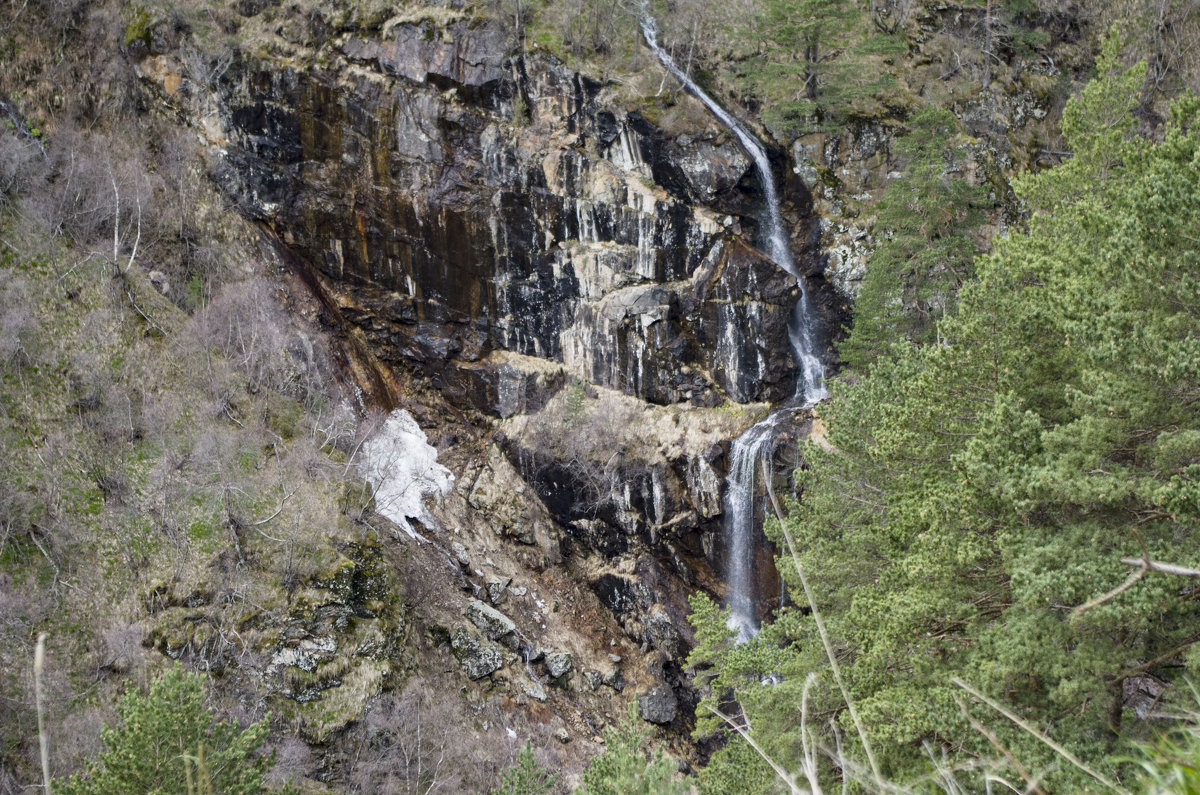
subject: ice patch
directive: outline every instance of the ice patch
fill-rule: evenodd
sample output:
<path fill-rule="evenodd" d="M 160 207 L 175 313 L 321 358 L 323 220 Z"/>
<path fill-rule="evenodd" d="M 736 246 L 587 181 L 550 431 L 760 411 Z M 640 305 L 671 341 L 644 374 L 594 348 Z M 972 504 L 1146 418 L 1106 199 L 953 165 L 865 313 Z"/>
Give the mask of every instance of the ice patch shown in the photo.
<path fill-rule="evenodd" d="M 397 525 L 412 538 L 422 541 L 427 540 L 413 529 L 408 519 L 416 519 L 427 525 L 434 522 L 425 505 L 425 496 L 433 494 L 448 495 L 453 485 L 454 475 L 437 461 L 437 450 L 428 443 L 426 435 L 408 412 L 398 408 L 390 414 L 382 427 L 362 446 L 359 470 L 372 487 L 377 512 Z"/>

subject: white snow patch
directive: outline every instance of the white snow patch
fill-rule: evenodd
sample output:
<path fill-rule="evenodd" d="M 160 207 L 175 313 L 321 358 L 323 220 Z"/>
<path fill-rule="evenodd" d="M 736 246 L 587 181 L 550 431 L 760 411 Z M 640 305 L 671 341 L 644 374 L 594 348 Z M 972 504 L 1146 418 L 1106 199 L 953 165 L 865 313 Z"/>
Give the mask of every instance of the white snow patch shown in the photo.
<path fill-rule="evenodd" d="M 426 496 L 432 494 L 448 495 L 453 485 L 454 475 L 437 461 L 437 450 L 428 443 L 426 435 L 407 411 L 398 408 L 390 414 L 382 427 L 363 445 L 359 470 L 373 488 L 377 512 L 397 525 L 412 538 L 422 541 L 427 540 L 412 528 L 409 519 L 417 519 L 426 525 L 434 523 L 425 505 Z"/>

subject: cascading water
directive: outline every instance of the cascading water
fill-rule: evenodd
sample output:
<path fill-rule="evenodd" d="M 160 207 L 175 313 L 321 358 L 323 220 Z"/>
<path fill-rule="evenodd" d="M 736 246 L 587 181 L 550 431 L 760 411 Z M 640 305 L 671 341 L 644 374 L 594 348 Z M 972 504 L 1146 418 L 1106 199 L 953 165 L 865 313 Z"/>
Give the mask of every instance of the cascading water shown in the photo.
<path fill-rule="evenodd" d="M 777 412 L 749 429 L 733 443 L 725 499 L 725 527 L 728 545 L 728 569 L 726 578 L 729 591 L 730 627 L 736 630 L 738 643 L 748 640 L 757 632 L 758 627 L 752 578 L 754 569 L 755 511 L 755 473 L 760 461 L 772 454 L 775 448 L 777 418 L 784 412 Z"/>
<path fill-rule="evenodd" d="M 789 336 L 794 357 L 802 372 L 796 395 L 808 406 L 814 405 L 828 395 L 824 386 L 824 365 L 817 351 L 816 336 L 814 332 L 815 316 L 804 280 L 797 273 L 780 211 L 778 197 L 769 160 L 761 143 L 740 121 L 727 112 L 677 67 L 670 55 L 658 45 L 656 38 L 656 21 L 651 17 L 643 14 L 640 25 L 646 42 L 661 63 L 734 134 L 755 163 L 766 202 L 763 224 L 766 253 L 796 279 L 801 295 L 793 311 L 789 325 Z"/>
<path fill-rule="evenodd" d="M 744 125 L 713 100 L 676 65 L 670 55 L 658 45 L 655 19 L 643 13 L 640 24 L 645 41 L 665 68 L 733 133 L 753 160 L 761 182 L 766 205 L 762 226 L 765 238 L 760 243 L 770 257 L 796 279 L 801 294 L 789 320 L 789 339 L 793 356 L 801 371 L 795 398 L 805 407 L 811 407 L 828 395 L 824 385 L 824 364 L 818 352 L 815 330 L 815 316 L 804 280 L 797 272 L 780 212 L 778 196 L 769 160 L 761 143 Z M 728 546 L 728 570 L 726 578 L 729 591 L 730 627 L 737 631 L 738 642 L 744 642 L 757 634 L 758 626 L 753 579 L 755 530 L 755 474 L 760 461 L 769 461 L 777 445 L 778 427 L 795 409 L 787 408 L 773 413 L 749 429 L 733 443 L 725 499 L 725 527 Z"/>

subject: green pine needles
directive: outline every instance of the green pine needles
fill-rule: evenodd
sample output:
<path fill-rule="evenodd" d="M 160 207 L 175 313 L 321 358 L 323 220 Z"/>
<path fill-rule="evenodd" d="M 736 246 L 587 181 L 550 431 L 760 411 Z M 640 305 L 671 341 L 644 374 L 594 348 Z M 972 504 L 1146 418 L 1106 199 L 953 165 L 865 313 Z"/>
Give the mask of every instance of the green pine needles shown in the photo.
<path fill-rule="evenodd" d="M 616 726 L 606 729 L 603 734 L 606 746 L 604 753 L 594 758 L 583 776 L 582 795 L 680 795 L 689 791 L 687 783 L 675 780 L 676 764 L 659 749 L 649 755 L 643 750 L 649 737 L 649 732 L 638 718 L 635 706 L 631 705 L 629 714 Z"/>
<path fill-rule="evenodd" d="M 499 788 L 492 791 L 492 795 L 547 795 L 554 791 L 558 776 L 541 767 L 536 762 L 532 743 L 528 741 L 519 753 L 515 764 L 503 771 Z"/>
<path fill-rule="evenodd" d="M 1196 599 L 1200 519 L 1200 100 L 1178 101 L 1159 142 L 1137 137 L 1133 117 L 1146 67 L 1120 68 L 1116 41 L 1107 43 L 1096 79 L 1066 109 L 1063 127 L 1074 156 L 1059 167 L 1017 180 L 1016 191 L 1032 212 L 1028 228 L 996 239 L 994 253 L 970 260 L 970 199 L 949 202 L 959 209 L 931 218 L 896 219 L 894 242 L 925 228 L 946 230 L 929 243 L 936 268 L 912 245 L 892 261 L 949 292 L 961 280 L 956 312 L 905 311 L 929 299 L 894 291 L 881 317 L 859 319 L 911 342 L 892 350 L 864 345 L 865 373 L 821 407 L 829 445 L 809 445 L 798 481 L 804 497 L 786 520 L 815 604 L 805 604 L 797 569 L 785 562 L 779 569 L 800 605 L 786 609 L 751 643 L 736 648 L 721 638 L 719 610 L 698 605 L 703 624 L 692 660 L 722 704 L 740 704 L 752 736 L 772 759 L 795 776 L 813 764 L 828 790 L 845 778 L 869 792 L 878 789 L 841 689 L 836 686 L 812 610 L 820 610 L 845 683 L 885 780 L 901 788 L 982 791 L 986 780 L 1050 792 L 1140 787 L 1139 749 L 1191 704 L 1184 679 L 1200 675 L 1200 600 Z M 933 113 L 914 122 L 914 170 L 904 182 L 945 189 L 943 140 L 952 127 Z M 738 740 L 714 757 L 705 791 L 729 791 L 737 777 L 764 771 Z M 1177 768 L 1155 768 L 1182 783 L 1196 767 L 1193 734 L 1160 743 Z M 778 522 L 767 531 L 786 549 Z M 962 243 L 940 249 L 942 236 Z"/>
<path fill-rule="evenodd" d="M 850 335 L 838 348 L 846 364 L 860 370 L 897 346 L 937 342 L 937 323 L 956 307 L 958 290 L 974 275 L 973 261 L 979 250 L 975 234 L 985 218 L 980 209 L 988 203 L 986 188 L 975 186 L 954 172 L 955 156 L 954 138 L 959 124 L 950 111 L 927 106 L 909 119 L 909 133 L 897 141 L 896 153 L 909 162 L 904 176 L 889 183 L 880 206 L 874 233 L 880 238 L 855 305 L 855 323 Z"/>
<path fill-rule="evenodd" d="M 192 795 L 219 793 L 226 795 L 251 795 L 265 791 L 263 778 L 273 759 L 259 752 L 268 731 L 266 718 L 242 730 L 234 721 L 217 721 L 206 706 L 203 678 L 178 666 L 167 670 L 145 693 L 130 689 L 118 705 L 119 726 L 102 729 L 101 737 L 105 750 L 86 772 L 55 783 L 54 790 L 59 795 L 110 795 L 114 793 L 140 793 Z"/>

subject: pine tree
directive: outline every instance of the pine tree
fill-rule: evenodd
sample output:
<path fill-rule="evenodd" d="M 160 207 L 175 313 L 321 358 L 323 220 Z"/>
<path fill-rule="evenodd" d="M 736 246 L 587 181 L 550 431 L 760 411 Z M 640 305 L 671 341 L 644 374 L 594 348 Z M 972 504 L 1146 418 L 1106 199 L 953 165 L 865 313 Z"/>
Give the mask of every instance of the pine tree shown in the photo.
<path fill-rule="evenodd" d="M 1144 558 L 1196 568 L 1200 519 L 1200 246 L 1200 101 L 1179 102 L 1160 144 L 1136 138 L 1130 120 L 1144 68 L 1119 69 L 1111 41 L 1100 63 L 1101 75 L 1066 109 L 1064 131 L 1075 156 L 1061 167 L 1017 182 L 1018 193 L 1033 211 L 1028 231 L 998 239 L 993 254 L 976 259 L 977 277 L 961 288 L 959 309 L 939 324 L 944 344 L 911 347 L 879 360 L 856 385 L 840 385 L 822 411 L 832 449 L 807 448 L 802 499 L 787 523 L 843 666 L 845 679 L 886 776 L 905 782 L 928 772 L 927 748 L 946 749 L 951 761 L 987 765 L 1010 781 L 1023 775 L 992 743 L 999 743 L 1050 791 L 1078 791 L 1097 781 L 967 693 L 953 681 L 962 680 L 1046 733 L 1106 779 L 1130 776 L 1117 760 L 1152 729 L 1130 706 L 1125 686 L 1147 676 L 1169 683 L 1200 671 L 1196 642 L 1200 608 L 1185 580 L 1142 566 Z M 811 710 L 836 715 L 849 757 L 861 760 L 839 691 L 830 685 L 813 624 L 801 605 L 784 613 L 761 637 L 788 657 L 781 684 L 764 688 L 748 674 L 726 679 L 766 747 L 795 770 L 800 750 L 794 730 L 800 680 L 808 670 L 823 673 Z M 803 593 L 790 566 L 782 566 L 792 594 Z M 1170 709 L 1178 691 L 1166 689 L 1155 708 Z M 974 729 L 966 717 L 989 728 L 990 739 Z"/>
<path fill-rule="evenodd" d="M 232 721 L 216 721 L 204 703 L 205 693 L 202 679 L 176 665 L 154 682 L 147 694 L 130 689 L 118 705 L 119 726 L 102 729 L 101 737 L 105 750 L 86 772 L 54 784 L 54 791 L 63 795 L 109 795 L 113 793 L 181 794 L 212 792 L 228 795 L 251 795 L 264 791 L 263 777 L 272 762 L 271 757 L 258 754 L 269 728 L 265 719 L 242 730 Z"/>
<path fill-rule="evenodd" d="M 635 707 L 631 707 L 630 712 L 619 724 L 604 731 L 605 752 L 595 758 L 584 772 L 582 792 L 586 795 L 670 795 L 687 792 L 689 787 L 683 782 L 674 780 L 675 763 L 659 749 L 648 757 L 643 750 L 649 735 L 636 716 Z"/>
<path fill-rule="evenodd" d="M 742 33 L 760 44 L 759 56 L 736 67 L 763 100 L 763 119 L 770 125 L 789 135 L 816 126 L 831 124 L 845 117 L 855 99 L 872 94 L 890 83 L 888 76 L 877 71 L 861 69 L 864 51 L 900 46 L 899 39 L 884 37 L 868 38 L 869 23 L 865 12 L 851 0 L 764 0 L 763 10 Z"/>
<path fill-rule="evenodd" d="M 531 743 L 528 741 L 519 753 L 515 764 L 502 772 L 501 787 L 492 791 L 492 795 L 545 795 L 553 791 L 558 776 L 537 765 Z"/>
<path fill-rule="evenodd" d="M 880 206 L 875 232 L 880 241 L 869 263 L 867 275 L 855 304 L 855 320 L 852 332 L 838 349 L 849 366 L 861 370 L 897 344 L 935 342 L 937 322 L 956 306 L 958 289 L 973 275 L 973 260 L 979 249 L 974 234 L 984 218 L 979 209 L 988 201 L 986 190 L 953 173 L 953 137 L 958 125 L 953 115 L 944 109 L 927 107 L 910 119 L 910 132 L 897 141 L 897 154 L 908 161 L 906 175 L 889 183 Z"/>

